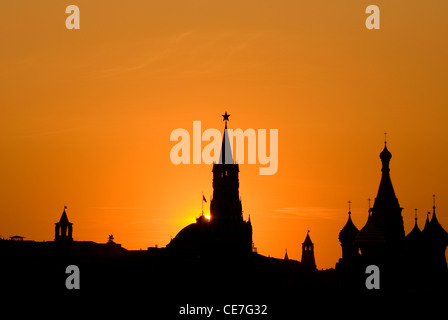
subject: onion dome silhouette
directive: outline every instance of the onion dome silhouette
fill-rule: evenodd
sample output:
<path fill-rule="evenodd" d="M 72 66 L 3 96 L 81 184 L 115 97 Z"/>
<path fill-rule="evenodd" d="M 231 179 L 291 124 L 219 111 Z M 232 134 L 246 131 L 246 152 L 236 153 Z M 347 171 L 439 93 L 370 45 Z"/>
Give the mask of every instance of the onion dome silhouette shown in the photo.
<path fill-rule="evenodd" d="M 387 144 L 385 141 L 385 145 L 384 148 L 380 154 L 380 159 L 383 161 L 390 161 L 391 157 L 392 159 L 392 154 L 390 152 L 387 148 Z"/>
<path fill-rule="evenodd" d="M 433 211 L 433 215 L 431 221 L 425 225 L 424 234 L 427 239 L 428 240 L 444 246 L 448 246 L 448 234 L 443 228 L 440 224 L 438 220 L 436 215 L 435 196 L 433 196 L 434 200 Z"/>
<path fill-rule="evenodd" d="M 412 230 L 405 238 L 405 240 L 409 243 L 417 243 L 420 239 L 422 231 L 419 229 L 417 221 L 417 209 L 415 209 L 415 222 L 414 226 Z"/>
<path fill-rule="evenodd" d="M 349 216 L 347 222 L 340 232 L 339 235 L 339 241 L 342 243 L 353 243 L 353 240 L 354 242 L 356 236 L 359 232 L 358 228 L 356 227 L 352 221 L 351 216 L 351 210 L 350 212 L 349 210 L 348 215 Z"/>
<path fill-rule="evenodd" d="M 374 222 L 371 213 L 370 215 L 371 210 L 369 210 L 369 216 L 367 221 L 364 227 L 358 233 L 355 238 L 355 244 L 360 247 L 367 246 L 372 246 L 377 245 L 384 244 L 386 240 L 383 234 L 380 229 L 376 226 Z"/>

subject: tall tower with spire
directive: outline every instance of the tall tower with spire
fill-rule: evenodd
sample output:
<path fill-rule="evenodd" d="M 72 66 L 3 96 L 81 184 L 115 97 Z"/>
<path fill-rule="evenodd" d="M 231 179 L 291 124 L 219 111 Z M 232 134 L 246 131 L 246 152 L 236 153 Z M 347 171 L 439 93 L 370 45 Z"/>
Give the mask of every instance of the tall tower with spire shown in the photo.
<path fill-rule="evenodd" d="M 312 270 L 316 270 L 316 266 L 314 252 L 314 244 L 311 240 L 310 236 L 309 235 L 309 231 L 308 229 L 306 237 L 303 243 L 302 244 L 302 256 L 301 260 L 302 266 L 304 269 L 312 271 Z"/>
<path fill-rule="evenodd" d="M 207 254 L 219 254 L 231 255 L 250 254 L 254 249 L 252 239 L 252 228 L 250 217 L 247 222 L 243 218 L 241 199 L 239 195 L 239 167 L 233 161 L 230 139 L 227 130 L 227 124 L 230 115 L 225 112 L 223 116 L 225 123 L 224 133 L 219 161 L 213 164 L 213 195 L 210 201 L 210 222 L 202 216 L 196 222 L 182 229 L 170 243 L 167 247 Z"/>
<path fill-rule="evenodd" d="M 252 228 L 250 220 L 246 222 L 243 218 L 242 206 L 241 199 L 239 195 L 239 168 L 238 164 L 234 163 L 232 153 L 229 136 L 227 130 L 227 125 L 230 115 L 225 112 L 223 119 L 225 125 L 219 162 L 213 164 L 213 197 L 210 202 L 210 222 L 213 233 L 220 236 L 226 244 L 226 248 L 234 248 L 238 250 L 242 249 L 243 252 L 251 252 L 252 248 Z"/>
<path fill-rule="evenodd" d="M 231 151 L 230 142 L 227 130 L 227 124 L 230 115 L 226 111 L 223 117 L 223 121 L 225 121 L 225 125 L 219 162 L 213 164 L 213 197 L 210 203 L 210 207 L 211 223 L 222 226 L 231 226 L 243 222 L 242 207 L 241 200 L 239 194 L 239 166 L 233 162 L 232 149 Z"/>
<path fill-rule="evenodd" d="M 389 166 L 392 155 L 387 148 L 387 142 L 386 139 L 384 148 L 380 154 L 380 158 L 382 163 L 382 175 L 377 195 L 372 210 L 372 219 L 375 224 L 381 231 L 385 237 L 387 246 L 394 246 L 400 243 L 404 240 L 405 234 L 402 213 L 402 209 L 395 194 L 390 175 L 390 170 Z"/>

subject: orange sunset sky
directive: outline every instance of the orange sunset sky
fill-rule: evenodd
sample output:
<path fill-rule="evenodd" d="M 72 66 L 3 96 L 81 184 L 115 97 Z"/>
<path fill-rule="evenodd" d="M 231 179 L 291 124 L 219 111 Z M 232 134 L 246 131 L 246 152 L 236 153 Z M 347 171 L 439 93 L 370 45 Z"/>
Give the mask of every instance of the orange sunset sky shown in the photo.
<path fill-rule="evenodd" d="M 432 206 L 432 195 L 436 193 L 438 220 L 448 230 L 448 58 L 446 1 L 299 1 L 295 0 L 275 1 L 250 0 L 204 1 L 28 0 L 24 1 L 3 1 L 0 5 L 0 236 L 20 235 L 32 240 L 54 240 L 54 226 L 66 205 L 75 240 L 106 242 L 109 233 L 128 250 L 166 245 L 173 236 L 201 213 L 201 192 L 208 198 L 212 193 L 212 165 L 173 165 L 170 160 L 170 132 L 178 127 L 192 132 L 192 120 L 202 120 L 202 128 L 224 129 L 221 114 L 226 110 L 231 114 L 229 128 L 279 129 L 279 170 L 274 176 L 259 176 L 259 165 L 240 165 L 240 189 L 245 219 L 251 216 L 254 243 L 261 254 L 282 258 L 287 247 L 289 258 L 300 260 L 302 243 L 308 228 L 314 242 L 317 268 L 333 268 L 341 254 L 337 235 L 347 220 L 348 200 L 352 201 L 352 219 L 360 230 L 367 220 L 368 198 L 375 198 L 381 176 L 379 155 L 384 145 L 384 132 L 388 132 L 388 147 L 392 154 L 391 176 L 403 213 L 406 234 L 412 229 L 416 207 L 421 229 Z M 375 3 L 381 10 L 381 30 L 366 30 L 365 7 Z M 80 30 L 67 30 L 65 9 L 70 3 L 80 7 Z"/>

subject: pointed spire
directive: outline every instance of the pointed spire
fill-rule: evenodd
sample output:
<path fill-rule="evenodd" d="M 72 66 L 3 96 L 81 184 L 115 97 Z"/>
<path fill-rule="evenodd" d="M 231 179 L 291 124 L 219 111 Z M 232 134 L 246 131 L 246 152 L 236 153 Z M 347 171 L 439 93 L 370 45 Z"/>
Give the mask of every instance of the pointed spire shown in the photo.
<path fill-rule="evenodd" d="M 310 231 L 311 230 L 307 230 L 307 234 L 305 239 L 303 243 L 305 245 L 311 245 L 313 244 L 311 239 L 309 235 Z"/>
<path fill-rule="evenodd" d="M 427 212 L 427 217 L 425 223 L 424 229 L 422 230 L 428 230 L 429 224 L 430 222 L 429 217 L 431 213 L 429 212 Z"/>
<path fill-rule="evenodd" d="M 59 222 L 60 223 L 66 224 L 70 222 L 69 221 L 66 213 L 67 206 L 64 206 L 64 209 Z"/>
<path fill-rule="evenodd" d="M 287 253 L 287 249 L 286 247 L 285 252 L 284 260 L 289 260 L 289 258 Z"/>
<path fill-rule="evenodd" d="M 433 194 L 433 218 L 435 217 L 436 211 L 435 212 L 436 208 L 436 202 L 435 198 L 436 198 L 435 194 Z"/>
<path fill-rule="evenodd" d="M 415 223 L 413 228 L 411 231 L 405 238 L 408 243 L 412 243 L 415 244 L 420 238 L 421 231 L 418 226 L 417 219 L 417 208 L 415 208 L 415 219 L 414 217 Z"/>
<path fill-rule="evenodd" d="M 227 110 L 223 116 L 223 121 L 225 121 L 225 126 L 222 143 L 221 151 L 219 160 L 219 164 L 233 164 L 233 159 L 232 152 L 230 144 L 230 140 L 227 129 L 227 123 L 229 120 L 230 114 L 227 114 Z"/>
<path fill-rule="evenodd" d="M 418 221 L 417 223 L 418 219 L 417 214 L 418 210 L 417 208 L 413 209 L 415 210 L 415 216 L 414 221 L 415 219 L 414 229 L 417 228 L 418 230 L 419 231 L 420 231 L 418 227 Z"/>
<path fill-rule="evenodd" d="M 434 193 L 433 195 L 433 208 L 432 206 L 433 210 L 433 215 L 431 219 L 431 224 L 436 225 L 440 225 L 436 216 L 436 204 L 435 197 L 436 197 Z"/>
<path fill-rule="evenodd" d="M 415 222 L 415 226 L 414 227 L 418 228 L 418 218 L 417 214 L 418 210 L 419 209 L 415 208 L 415 219 L 414 217 Z"/>

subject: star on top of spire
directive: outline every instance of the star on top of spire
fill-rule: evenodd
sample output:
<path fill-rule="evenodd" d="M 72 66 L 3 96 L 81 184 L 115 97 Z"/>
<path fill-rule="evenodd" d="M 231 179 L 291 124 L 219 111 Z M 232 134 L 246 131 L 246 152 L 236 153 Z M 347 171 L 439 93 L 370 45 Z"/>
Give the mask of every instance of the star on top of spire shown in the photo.
<path fill-rule="evenodd" d="M 227 114 L 227 111 L 224 112 L 226 113 L 222 115 L 223 117 L 223 121 L 229 121 L 230 114 Z"/>

